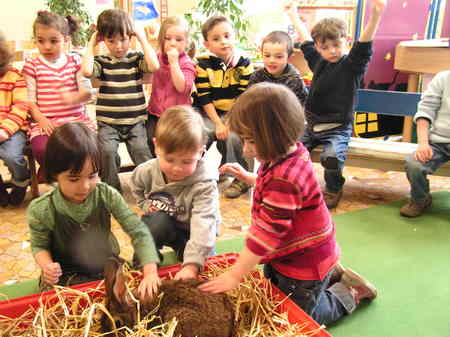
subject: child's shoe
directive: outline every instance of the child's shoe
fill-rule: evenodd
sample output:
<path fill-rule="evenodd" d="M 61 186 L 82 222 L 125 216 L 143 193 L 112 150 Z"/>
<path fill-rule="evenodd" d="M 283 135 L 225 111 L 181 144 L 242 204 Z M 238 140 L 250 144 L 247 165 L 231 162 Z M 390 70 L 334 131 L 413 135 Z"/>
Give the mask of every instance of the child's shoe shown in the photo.
<path fill-rule="evenodd" d="M 370 282 L 354 271 L 348 268 L 346 268 L 343 274 L 340 282 L 346 286 L 351 292 L 355 300 L 356 305 L 358 305 L 362 299 L 374 300 L 377 296 L 377 289 Z"/>
<path fill-rule="evenodd" d="M 341 263 L 339 261 L 334 267 L 332 271 L 330 272 L 332 273 L 330 277 L 329 284 L 329 286 L 341 281 L 342 276 L 344 273 L 345 269 Z"/>
<path fill-rule="evenodd" d="M 7 206 L 9 202 L 9 195 L 6 189 L 6 187 L 0 175 L 0 206 L 3 207 Z"/>
<path fill-rule="evenodd" d="M 341 187 L 341 190 L 337 192 L 331 192 L 327 190 L 326 189 L 323 193 L 324 199 L 328 209 L 331 209 L 336 208 L 341 198 L 343 193 L 343 189 Z"/>
<path fill-rule="evenodd" d="M 432 199 L 431 195 L 428 195 L 427 199 L 425 201 L 418 203 L 412 200 L 411 200 L 405 205 L 400 209 L 400 213 L 402 216 L 409 217 L 417 217 L 423 214 L 424 211 L 432 205 Z"/>
<path fill-rule="evenodd" d="M 27 186 L 23 187 L 18 186 L 14 185 L 11 192 L 9 196 L 9 203 L 14 206 L 16 206 L 20 205 L 23 201 L 25 197 L 27 189 Z"/>
<path fill-rule="evenodd" d="M 232 183 L 225 189 L 224 194 L 227 198 L 236 198 L 247 192 L 251 186 L 242 181 L 238 180 L 239 179 L 234 179 Z"/>

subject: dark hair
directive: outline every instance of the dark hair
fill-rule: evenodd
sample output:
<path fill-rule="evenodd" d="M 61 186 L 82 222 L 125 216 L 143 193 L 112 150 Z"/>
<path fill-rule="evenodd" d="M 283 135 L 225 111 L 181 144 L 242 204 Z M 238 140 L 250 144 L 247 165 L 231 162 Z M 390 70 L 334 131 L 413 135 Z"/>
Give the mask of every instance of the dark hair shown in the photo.
<path fill-rule="evenodd" d="M 7 70 L 10 65 L 10 63 L 12 60 L 14 55 L 10 49 L 6 41 L 6 39 L 2 32 L 0 30 L 0 75 L 3 75 Z"/>
<path fill-rule="evenodd" d="M 263 48 L 265 43 L 269 42 L 272 43 L 286 44 L 287 52 L 288 56 L 291 56 L 293 52 L 293 43 L 291 38 L 286 32 L 280 31 L 274 31 L 270 33 L 263 39 L 261 46 L 261 51 Z"/>
<path fill-rule="evenodd" d="M 338 40 L 347 36 L 346 24 L 342 19 L 336 18 L 324 18 L 314 25 L 311 31 L 311 37 L 315 43 L 325 43 L 326 40 Z"/>
<path fill-rule="evenodd" d="M 37 17 L 33 24 L 33 33 L 35 37 L 36 34 L 37 25 L 41 25 L 50 27 L 55 29 L 59 32 L 64 36 L 69 36 L 73 37 L 73 34 L 79 30 L 79 23 L 78 19 L 73 16 L 68 16 L 64 17 L 58 14 L 47 11 L 38 11 Z"/>
<path fill-rule="evenodd" d="M 209 18 L 208 18 L 206 22 L 202 25 L 202 29 L 201 30 L 204 41 L 208 41 L 208 33 L 217 25 L 223 22 L 227 22 L 231 25 L 230 21 L 225 17 L 223 16 L 213 16 Z"/>
<path fill-rule="evenodd" d="M 159 147 L 160 147 L 167 153 L 195 151 L 200 147 L 206 144 L 207 140 L 207 134 L 203 120 L 200 114 L 191 107 L 179 105 L 166 109 L 158 121 L 155 132 L 155 138 Z"/>
<path fill-rule="evenodd" d="M 276 84 L 268 82 L 262 82 L 252 86 L 238 97 L 230 112 L 229 123 L 231 130 L 235 132 L 241 137 L 249 137 L 254 140 L 256 149 L 259 156 L 264 160 L 276 160 L 285 155 L 291 145 L 295 144 L 302 135 L 304 130 L 304 118 L 303 109 L 298 99 L 294 93 L 284 85 Z"/>
<path fill-rule="evenodd" d="M 74 173 L 81 173 L 85 162 L 89 158 L 92 162 L 93 168 L 97 173 L 101 167 L 101 158 L 99 145 L 96 134 L 83 123 L 79 122 L 73 123 L 67 123 L 60 126 L 55 129 L 49 138 L 46 148 L 44 162 L 44 166 L 47 182 L 51 182 L 55 181 L 57 175 L 65 171 L 70 170 Z"/>
<path fill-rule="evenodd" d="M 126 36 L 130 37 L 134 34 L 134 30 L 132 22 L 128 14 L 124 10 L 118 9 L 109 9 L 104 11 L 98 16 L 97 23 L 97 28 L 100 38 L 112 38 L 113 36 L 118 34 L 124 37 Z"/>

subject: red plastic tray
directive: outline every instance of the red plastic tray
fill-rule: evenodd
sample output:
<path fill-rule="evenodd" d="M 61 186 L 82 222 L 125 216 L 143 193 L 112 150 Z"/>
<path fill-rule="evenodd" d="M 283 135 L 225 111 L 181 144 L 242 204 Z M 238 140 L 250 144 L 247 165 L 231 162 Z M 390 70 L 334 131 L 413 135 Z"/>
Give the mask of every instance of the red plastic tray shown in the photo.
<path fill-rule="evenodd" d="M 0 301 L 0 315 L 12 318 L 18 317 L 27 311 L 30 307 L 37 308 L 41 302 L 44 303 L 49 300 L 56 300 L 54 297 L 55 291 L 50 291 L 22 297 L 10 300 Z M 318 329 L 321 326 L 316 322 L 291 300 L 287 298 L 279 307 L 281 311 L 288 313 L 288 320 L 292 323 L 298 323 L 302 325 L 308 323 L 305 327 L 305 331 Z M 209 258 L 206 267 L 207 271 L 208 264 L 217 265 L 229 265 L 234 263 L 239 255 L 231 253 L 216 256 Z M 180 268 L 179 264 L 159 268 L 159 276 L 166 277 L 177 272 Z M 98 288 L 101 281 L 94 281 L 70 287 L 82 291 Z M 282 300 L 285 296 L 278 288 L 272 285 L 273 289 L 272 294 Z M 320 330 L 313 337 L 333 337 L 325 330 Z M 95 291 L 91 296 L 96 296 Z M 100 295 L 100 290 L 98 295 Z"/>

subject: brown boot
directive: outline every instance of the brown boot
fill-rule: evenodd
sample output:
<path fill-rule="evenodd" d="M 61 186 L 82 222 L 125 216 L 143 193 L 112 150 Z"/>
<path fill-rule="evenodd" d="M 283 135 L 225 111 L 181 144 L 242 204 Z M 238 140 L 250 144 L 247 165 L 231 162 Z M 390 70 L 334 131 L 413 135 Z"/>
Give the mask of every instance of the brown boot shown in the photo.
<path fill-rule="evenodd" d="M 409 217 L 417 217 L 423 214 L 424 211 L 432 205 L 432 198 L 430 194 L 425 201 L 418 203 L 412 200 L 411 200 L 405 205 L 400 209 L 400 213 L 402 216 Z"/>
<path fill-rule="evenodd" d="M 370 282 L 354 271 L 348 268 L 346 268 L 343 274 L 341 279 L 341 283 L 345 285 L 351 292 L 354 297 L 356 305 L 358 305 L 362 299 L 374 300 L 377 296 L 377 289 Z"/>
<path fill-rule="evenodd" d="M 342 196 L 343 190 L 342 188 L 340 191 L 336 192 L 331 192 L 327 190 L 324 191 L 323 194 L 325 202 L 329 210 L 330 209 L 336 208 Z"/>

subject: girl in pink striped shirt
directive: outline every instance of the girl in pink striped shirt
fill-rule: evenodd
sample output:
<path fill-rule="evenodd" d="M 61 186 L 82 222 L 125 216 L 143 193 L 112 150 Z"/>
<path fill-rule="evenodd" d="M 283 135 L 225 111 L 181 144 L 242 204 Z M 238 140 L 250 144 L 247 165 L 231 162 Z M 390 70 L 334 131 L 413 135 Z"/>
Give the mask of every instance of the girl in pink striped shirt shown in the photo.
<path fill-rule="evenodd" d="M 77 22 L 70 16 L 66 18 L 47 11 L 39 11 L 33 26 L 34 38 L 40 53 L 37 57 L 27 59 L 22 71 L 27 84 L 28 98 L 31 109 L 31 115 L 33 119 L 29 133 L 33 153 L 40 165 L 42 164 L 48 138 L 56 127 L 69 122 L 84 122 L 95 131 L 95 123 L 86 116 L 84 103 L 91 98 L 91 83 L 81 75 L 81 59 L 78 54 L 65 52 L 65 45 L 69 42 L 69 38 L 78 28 Z"/>

